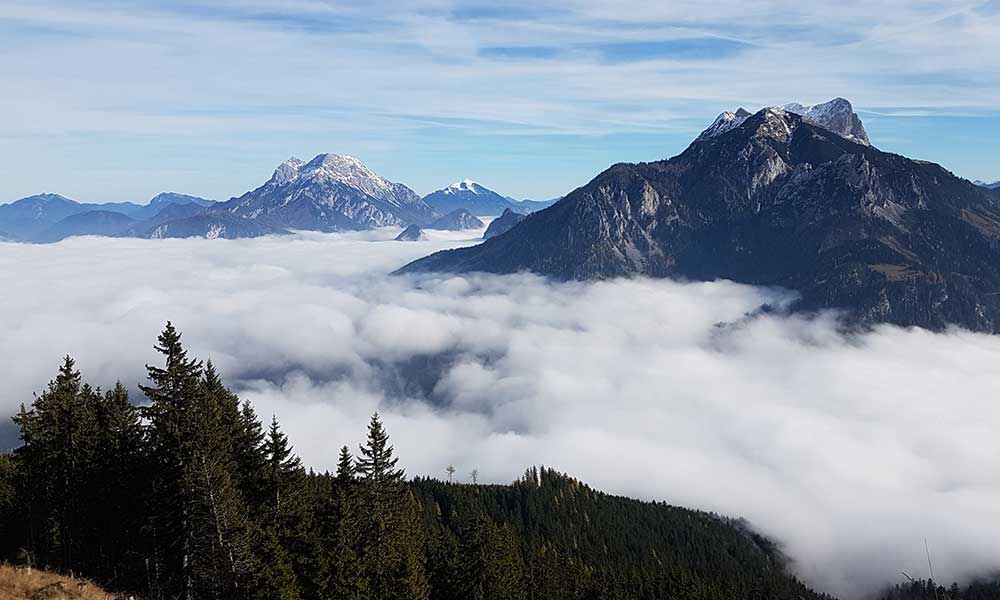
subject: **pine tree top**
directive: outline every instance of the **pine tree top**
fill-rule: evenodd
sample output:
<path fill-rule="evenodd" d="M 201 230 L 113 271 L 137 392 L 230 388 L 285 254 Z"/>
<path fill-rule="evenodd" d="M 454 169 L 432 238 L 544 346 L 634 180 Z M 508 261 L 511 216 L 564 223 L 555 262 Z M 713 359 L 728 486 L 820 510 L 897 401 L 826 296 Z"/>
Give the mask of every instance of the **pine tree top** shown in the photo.
<path fill-rule="evenodd" d="M 339 482 L 346 482 L 354 479 L 356 474 L 356 468 L 354 463 L 354 459 L 349 450 L 348 446 L 345 445 L 341 447 L 337 465 L 336 478 Z"/>
<path fill-rule="evenodd" d="M 399 458 L 394 456 L 394 449 L 389 443 L 389 436 L 382 424 L 379 414 L 375 412 L 370 420 L 366 444 L 360 446 L 361 457 L 357 461 L 357 470 L 366 480 L 378 482 L 395 482 L 402 481 L 405 475 L 404 470 L 395 468 Z"/>

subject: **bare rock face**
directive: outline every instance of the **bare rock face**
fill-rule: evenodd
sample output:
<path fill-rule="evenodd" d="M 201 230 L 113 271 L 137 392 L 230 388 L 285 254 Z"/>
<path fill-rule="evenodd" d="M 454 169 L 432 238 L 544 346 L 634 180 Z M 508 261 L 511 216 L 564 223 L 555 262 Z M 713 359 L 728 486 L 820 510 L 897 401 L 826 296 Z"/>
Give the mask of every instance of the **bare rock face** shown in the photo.
<path fill-rule="evenodd" d="M 869 139 L 860 117 L 854 112 L 853 107 L 848 100 L 839 97 L 825 103 L 809 106 L 804 106 L 798 103 L 787 104 L 783 108 L 791 112 L 801 115 L 825 128 L 851 140 L 866 145 L 870 145 Z"/>
<path fill-rule="evenodd" d="M 978 187 L 935 164 L 882 152 L 789 110 L 770 107 L 750 116 L 725 133 L 696 140 L 681 155 L 659 162 L 615 165 L 550 208 L 529 216 L 507 233 L 476 246 L 437 253 L 401 268 L 405 272 L 423 271 L 511 273 L 528 270 L 557 279 L 600 279 L 624 276 L 679 277 L 698 280 L 728 279 L 749 284 L 782 286 L 800 291 L 799 310 L 840 308 L 859 324 L 884 323 L 940 329 L 953 324 L 980 331 L 1000 332 L 1000 191 Z"/>

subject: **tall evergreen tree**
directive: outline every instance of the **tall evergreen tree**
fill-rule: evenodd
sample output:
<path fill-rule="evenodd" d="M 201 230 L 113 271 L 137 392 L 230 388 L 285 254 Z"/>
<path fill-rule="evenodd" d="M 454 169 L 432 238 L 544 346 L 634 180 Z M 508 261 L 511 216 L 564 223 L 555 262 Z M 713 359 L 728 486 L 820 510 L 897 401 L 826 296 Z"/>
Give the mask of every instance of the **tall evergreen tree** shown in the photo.
<path fill-rule="evenodd" d="M 233 441 L 233 449 L 241 490 L 245 499 L 254 510 L 263 511 L 266 500 L 266 470 L 268 459 L 264 446 L 265 434 L 261 423 L 250 401 L 243 401 L 240 411 L 238 429 Z"/>
<path fill-rule="evenodd" d="M 79 506 L 94 451 L 92 444 L 95 424 L 90 388 L 84 388 L 73 358 L 66 356 L 57 376 L 34 402 L 30 410 L 22 406 L 14 421 L 20 428 L 23 445 L 19 450 L 23 471 L 21 492 L 32 509 L 28 517 L 29 551 L 40 563 L 71 571 L 78 568 L 77 562 L 85 556 L 85 549 L 80 547 L 85 522 Z"/>
<path fill-rule="evenodd" d="M 423 542 L 418 522 L 419 517 L 414 498 L 403 487 L 404 470 L 396 468 L 398 461 L 378 413 L 374 413 L 370 421 L 366 443 L 360 447 L 361 457 L 357 462 L 357 470 L 362 479 L 361 496 L 365 511 L 359 532 L 360 540 L 359 557 L 373 597 L 380 599 L 419 600 L 427 597 L 429 592 L 423 562 Z"/>
<path fill-rule="evenodd" d="M 88 555 L 98 562 L 97 571 L 101 579 L 137 585 L 144 580 L 144 557 L 148 549 L 142 543 L 143 508 L 142 500 L 147 484 L 147 468 L 143 445 L 143 432 L 138 409 L 131 403 L 126 388 L 120 382 L 102 395 L 95 395 L 96 417 L 96 456 L 89 479 L 88 494 L 84 500 L 89 508 L 88 519 L 92 526 Z"/>
<path fill-rule="evenodd" d="M 388 442 L 389 436 L 385 429 L 377 412 L 370 419 L 366 444 L 360 445 L 361 457 L 357 462 L 357 471 L 366 481 L 377 486 L 379 491 L 393 491 L 403 479 L 405 475 L 404 469 L 395 469 L 399 459 L 394 454 L 394 449 Z"/>
<path fill-rule="evenodd" d="M 296 491 L 296 487 L 301 483 L 298 476 L 301 470 L 301 461 L 292 451 L 286 435 L 282 432 L 276 417 L 272 415 L 272 421 L 263 448 L 267 462 L 266 471 L 268 496 L 267 507 L 274 519 L 278 519 L 283 508 L 282 504 L 290 501 L 287 495 Z"/>
<path fill-rule="evenodd" d="M 204 378 L 200 361 L 188 358 L 182 346 L 180 333 L 168 322 L 155 347 L 165 358 L 165 367 L 146 366 L 151 385 L 141 387 L 151 402 L 146 412 L 149 423 L 150 450 L 157 473 L 150 499 L 151 527 L 154 532 L 157 562 L 153 579 L 156 593 L 179 596 L 187 600 L 206 598 L 238 598 L 250 564 L 248 557 L 252 531 L 234 478 L 235 464 L 231 441 L 234 430 L 233 401 L 218 381 L 212 368 Z"/>
<path fill-rule="evenodd" d="M 328 549 L 328 576 L 324 589 L 324 597 L 341 598 L 345 600 L 365 600 L 371 597 L 367 581 L 363 573 L 358 555 L 359 539 L 359 501 L 355 462 L 347 446 L 341 446 L 336 473 L 331 483 L 328 504 L 322 520 L 324 546 Z"/>

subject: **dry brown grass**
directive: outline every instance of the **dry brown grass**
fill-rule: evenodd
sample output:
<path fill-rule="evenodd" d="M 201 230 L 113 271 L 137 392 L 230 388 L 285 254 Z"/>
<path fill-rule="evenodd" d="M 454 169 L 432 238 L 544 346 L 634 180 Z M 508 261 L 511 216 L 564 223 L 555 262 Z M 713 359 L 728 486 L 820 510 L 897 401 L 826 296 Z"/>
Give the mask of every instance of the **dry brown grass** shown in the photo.
<path fill-rule="evenodd" d="M 107 593 L 88 581 L 70 578 L 39 570 L 0 564 L 0 600 L 121 600 L 120 596 Z"/>

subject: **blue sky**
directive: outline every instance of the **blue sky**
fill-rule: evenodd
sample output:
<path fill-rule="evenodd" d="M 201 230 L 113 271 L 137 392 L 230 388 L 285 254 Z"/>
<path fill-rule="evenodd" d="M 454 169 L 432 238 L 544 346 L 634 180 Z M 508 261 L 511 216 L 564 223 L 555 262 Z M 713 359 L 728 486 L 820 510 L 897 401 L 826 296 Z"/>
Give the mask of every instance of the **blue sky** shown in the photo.
<path fill-rule="evenodd" d="M 967 178 L 1000 179 L 1000 1 L 848 0 L 830 3 L 675 0 L 669 3 L 633 0 L 524 2 L 435 0 L 343 2 L 325 0 L 167 1 L 3 0 L 0 15 L 0 202 L 47 190 L 85 201 L 145 200 L 165 189 L 224 199 L 258 186 L 284 158 L 338 151 L 356 156 L 384 175 L 424 193 L 468 177 L 515 197 L 546 198 L 565 194 L 614 162 L 662 159 L 679 153 L 721 110 L 846 97 L 853 101 L 877 147 L 940 163 Z"/>

